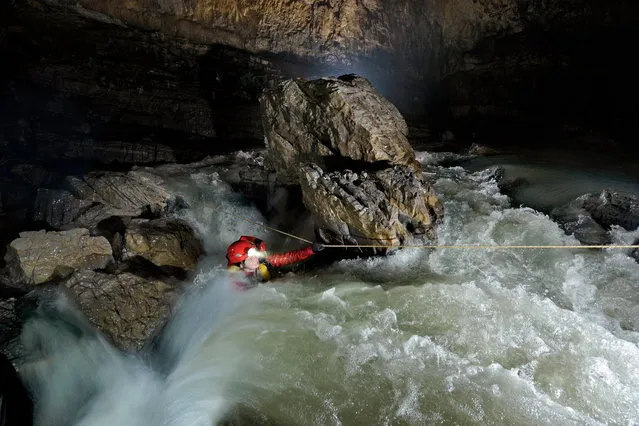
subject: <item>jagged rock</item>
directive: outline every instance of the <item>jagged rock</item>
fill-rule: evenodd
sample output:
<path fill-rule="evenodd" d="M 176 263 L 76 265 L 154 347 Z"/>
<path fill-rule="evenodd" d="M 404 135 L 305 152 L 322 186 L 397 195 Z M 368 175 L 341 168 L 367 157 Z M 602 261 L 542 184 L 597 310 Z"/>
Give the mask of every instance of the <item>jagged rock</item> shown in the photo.
<path fill-rule="evenodd" d="M 33 219 L 36 221 L 43 221 L 53 228 L 62 229 L 72 223 L 94 204 L 92 201 L 79 199 L 73 196 L 70 192 L 63 190 L 40 188 L 37 191 L 34 206 L 34 212 Z"/>
<path fill-rule="evenodd" d="M 414 243 L 423 243 L 436 238 L 435 223 L 443 217 L 443 205 L 432 189 L 423 179 L 407 166 L 396 166 L 378 171 L 357 173 L 350 171 L 324 173 L 322 169 L 315 164 L 301 168 L 301 184 L 305 206 L 323 223 L 321 227 L 328 231 L 322 235 L 337 235 L 339 239 L 360 241 L 364 244 L 392 245 Z"/>
<path fill-rule="evenodd" d="M 617 225 L 631 231 L 636 229 L 639 225 L 639 200 L 634 195 L 615 191 L 603 190 L 599 195 L 591 194 L 585 194 L 564 206 L 554 209 L 551 213 L 554 219 L 558 221 L 567 234 L 573 234 L 581 243 L 592 245 L 610 244 L 613 240 L 609 232 L 610 226 Z"/>
<path fill-rule="evenodd" d="M 203 253 L 203 248 L 201 243 L 189 226 L 183 222 L 175 220 L 160 219 L 151 221 L 141 220 L 133 220 L 127 228 L 124 237 L 125 250 L 124 259 L 136 256 L 140 256 L 161 267 L 165 266 L 181 268 L 187 270 L 192 270 L 196 265 L 199 258 Z"/>
<path fill-rule="evenodd" d="M 38 189 L 34 205 L 34 220 L 45 222 L 55 229 L 87 228 L 93 231 L 101 221 L 114 217 L 137 217 L 143 215 L 159 217 L 164 214 L 184 207 L 184 200 L 167 190 L 161 177 L 148 171 L 131 171 L 127 173 L 119 172 L 93 172 L 83 177 L 69 176 L 65 178 L 64 185 L 67 189 Z"/>
<path fill-rule="evenodd" d="M 408 128 L 402 116 L 394 105 L 379 94 L 367 79 L 349 74 L 338 78 L 325 78 L 308 81 L 302 79 L 288 80 L 272 90 L 265 91 L 260 100 L 262 107 L 262 119 L 268 151 L 265 160 L 266 167 L 288 176 L 297 176 L 300 163 L 311 162 L 322 164 L 343 158 L 368 163 L 384 162 L 407 165 L 419 169 L 414 153 L 407 139 Z"/>
<path fill-rule="evenodd" d="M 581 196 L 578 200 L 581 202 L 584 209 L 589 212 L 593 219 L 606 228 L 608 228 L 613 225 L 618 225 L 630 231 L 637 229 L 639 226 L 639 198 L 631 194 L 619 191 L 603 190 L 598 196 L 593 194 L 588 194 Z"/>
<path fill-rule="evenodd" d="M 561 226 L 568 235 L 573 235 L 580 243 L 587 245 L 599 245 L 610 244 L 612 241 L 611 235 L 588 214 L 580 214 L 572 219 L 561 223 Z"/>
<path fill-rule="evenodd" d="M 170 307 L 175 294 L 175 289 L 170 285 L 162 281 L 148 280 L 129 273 L 114 275 L 85 270 L 75 273 L 63 283 L 78 298 L 81 308 L 91 323 L 112 339 L 117 346 L 125 350 L 138 350 L 147 342 L 157 328 L 161 326 L 170 313 Z"/>
<path fill-rule="evenodd" d="M 78 269 L 102 269 L 114 261 L 110 244 L 104 237 L 90 237 L 88 229 L 74 229 L 66 231 L 56 232 L 34 231 L 20 233 L 20 237 L 11 242 L 7 248 L 7 253 L 5 257 L 9 271 L 13 278 L 22 283 L 38 284 L 68 276 Z"/>
<path fill-rule="evenodd" d="M 127 173 L 113 172 L 91 172 L 82 179 L 71 176 L 66 178 L 67 189 L 77 198 L 104 204 L 128 213 L 127 216 L 135 217 L 145 213 L 159 215 L 165 212 L 175 195 L 170 193 L 164 185 L 162 178 L 152 173 L 134 170 Z"/>
<path fill-rule="evenodd" d="M 115 217 L 129 217 L 139 215 L 143 210 L 120 209 L 87 199 L 79 199 L 69 192 L 65 190 L 47 189 L 40 188 L 37 192 L 34 207 L 34 220 L 39 221 L 43 221 L 53 228 L 60 230 L 79 228 L 86 228 L 93 232 L 101 221 Z"/>

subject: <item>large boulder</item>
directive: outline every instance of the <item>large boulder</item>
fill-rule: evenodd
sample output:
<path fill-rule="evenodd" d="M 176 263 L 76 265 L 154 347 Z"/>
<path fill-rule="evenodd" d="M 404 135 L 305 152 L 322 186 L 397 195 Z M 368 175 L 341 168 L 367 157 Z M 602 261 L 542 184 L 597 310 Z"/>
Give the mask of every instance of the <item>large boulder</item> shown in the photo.
<path fill-rule="evenodd" d="M 135 170 L 126 173 L 120 172 L 92 172 L 81 178 L 71 176 L 66 179 L 67 189 L 77 198 L 104 204 L 128 213 L 127 215 L 134 217 L 145 213 L 157 215 L 164 213 L 176 197 L 166 187 L 162 178 L 155 174 L 140 170 Z"/>
<path fill-rule="evenodd" d="M 113 275 L 85 270 L 74 273 L 64 284 L 78 299 L 81 309 L 92 324 L 112 339 L 117 346 L 126 350 L 139 350 L 162 325 L 170 313 L 170 308 L 176 295 L 175 288 L 167 283 L 156 280 L 148 280 L 129 273 Z"/>
<path fill-rule="evenodd" d="M 101 269 L 105 268 L 114 261 L 111 246 L 105 237 L 91 237 L 87 229 L 80 228 L 66 231 L 56 232 L 37 231 L 21 232 L 19 237 L 11 242 L 8 246 L 5 258 L 10 275 L 18 282 L 29 284 L 39 284 L 71 275 L 75 270 L 84 269 Z"/>
<path fill-rule="evenodd" d="M 182 221 L 165 219 L 150 220 L 134 219 L 127 227 L 124 237 L 125 259 L 130 257 L 139 256 L 160 267 L 174 267 L 186 270 L 192 270 L 196 265 L 198 260 L 203 253 L 203 248 L 201 242 L 190 227 Z"/>
<path fill-rule="evenodd" d="M 93 231 L 101 221 L 113 217 L 138 217 L 142 215 L 158 217 L 170 211 L 182 202 L 181 198 L 167 189 L 161 177 L 149 171 L 135 170 L 128 172 L 92 172 L 83 177 L 69 176 L 64 179 L 64 189 L 38 189 L 36 196 L 34 210 L 34 220 L 44 222 L 56 229 L 87 228 Z"/>
<path fill-rule="evenodd" d="M 301 168 L 302 179 L 301 184 L 305 204 L 320 222 L 320 233 L 327 239 L 332 239 L 336 242 L 346 241 L 364 244 L 376 244 L 385 246 L 403 244 L 421 244 L 436 238 L 435 224 L 443 217 L 443 205 L 430 186 L 422 177 L 406 166 L 399 166 L 370 172 L 336 171 L 327 173 L 315 164 Z"/>
<path fill-rule="evenodd" d="M 288 80 L 271 90 L 266 90 L 260 100 L 262 108 L 262 118 L 268 152 L 265 161 L 266 167 L 292 177 L 297 177 L 300 163 L 311 162 L 330 165 L 331 160 L 347 159 L 368 163 L 385 162 L 410 166 L 418 170 L 419 164 L 407 139 L 408 128 L 402 116 L 394 105 L 379 94 L 367 79 L 353 75 L 348 75 L 337 78 L 324 78 L 308 81 L 302 79 Z"/>

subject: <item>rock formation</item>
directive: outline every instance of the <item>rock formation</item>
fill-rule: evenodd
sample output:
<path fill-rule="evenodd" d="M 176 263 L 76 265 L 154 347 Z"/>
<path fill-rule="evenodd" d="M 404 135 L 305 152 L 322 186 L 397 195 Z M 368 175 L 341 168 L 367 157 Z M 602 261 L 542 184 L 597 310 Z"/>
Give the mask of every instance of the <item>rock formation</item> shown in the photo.
<path fill-rule="evenodd" d="M 332 163 L 352 160 L 367 163 L 383 162 L 408 165 L 419 168 L 415 155 L 407 139 L 408 128 L 402 116 L 394 105 L 378 93 L 368 80 L 358 76 L 349 75 L 336 78 L 325 78 L 308 81 L 302 79 L 288 80 L 277 87 L 264 93 L 261 99 L 263 124 L 268 151 L 265 159 L 267 167 L 287 175 L 296 176 L 300 162 L 318 162 L 334 168 Z"/>
<path fill-rule="evenodd" d="M 612 226 L 619 226 L 629 231 L 633 231 L 639 227 L 639 201 L 636 196 L 619 191 L 605 189 L 599 194 L 584 194 L 566 205 L 554 209 L 551 214 L 562 226 L 566 233 L 573 234 L 581 243 L 593 245 L 609 244 L 613 241 L 609 231 Z M 631 255 L 636 256 L 637 249 Z"/>
<path fill-rule="evenodd" d="M 302 177 L 301 181 L 304 203 L 320 222 L 320 233 L 327 241 L 332 239 L 342 242 L 358 244 L 399 245 L 404 244 L 426 244 L 436 238 L 435 224 L 443 217 L 443 207 L 441 202 L 427 183 L 411 169 L 405 166 L 396 166 L 378 171 L 357 173 L 349 170 L 326 173 L 316 165 L 302 167 Z"/>
<path fill-rule="evenodd" d="M 159 176 L 142 171 L 132 171 L 127 173 L 115 172 L 92 172 L 83 177 L 67 176 L 62 185 L 64 189 L 38 189 L 35 201 L 34 217 L 35 221 L 43 221 L 55 229 L 66 229 L 77 227 L 95 228 L 103 220 L 113 217 L 137 217 L 143 215 L 158 217 L 179 203 L 175 195 L 168 192 Z"/>
<path fill-rule="evenodd" d="M 110 337 L 117 346 L 126 350 L 139 350 L 159 328 L 164 323 L 170 312 L 170 307 L 176 294 L 176 288 L 164 282 L 157 280 L 148 280 L 129 273 L 114 275 L 84 270 L 76 272 L 63 283 L 77 297 L 81 309 L 93 325 Z"/>
<path fill-rule="evenodd" d="M 141 257 L 160 267 L 167 266 L 192 271 L 203 252 L 202 244 L 189 226 L 181 221 L 162 219 L 153 220 L 135 219 L 127 226 L 124 236 L 125 259 L 136 256 Z"/>
<path fill-rule="evenodd" d="M 637 3 L 630 1 L 579 0 L 567 2 L 456 0 L 385 2 L 378 0 L 345 0 L 329 2 L 254 0 L 209 0 L 193 3 L 110 0 L 50 1 L 38 0 L 12 3 L 1 12 L 6 24 L 0 38 L 0 58 L 14 66 L 0 73 L 0 85 L 7 88 L 0 117 L 7 134 L 0 147 L 13 153 L 45 159 L 59 158 L 124 164 L 193 161 L 232 144 L 255 144 L 262 139 L 257 99 L 262 90 L 285 78 L 356 73 L 367 77 L 416 124 L 428 117 L 439 134 L 455 123 L 466 137 L 490 127 L 504 131 L 503 118 L 549 123 L 555 116 L 588 128 L 598 116 L 601 127 L 614 118 L 616 134 L 632 121 L 637 109 L 624 88 L 635 89 L 630 56 L 624 53 L 625 41 L 637 36 Z M 493 117 L 497 122 L 475 123 L 476 117 Z M 424 116 L 427 109 L 434 109 L 435 115 Z M 598 112 L 587 116 L 589 107 Z"/>
<path fill-rule="evenodd" d="M 74 229 L 60 232 L 21 232 L 19 238 L 15 240 L 9 245 L 6 256 L 6 261 L 11 275 L 16 281 L 31 284 L 38 284 L 57 279 L 65 278 L 78 269 L 103 269 L 113 262 L 112 250 L 108 241 L 103 237 L 91 237 L 87 229 Z"/>
<path fill-rule="evenodd" d="M 325 78 L 309 81 L 298 79 L 284 82 L 276 88 L 266 92 L 262 98 L 263 125 L 265 130 L 267 150 L 264 166 L 276 172 L 279 179 L 300 184 L 304 204 L 317 220 L 320 234 L 324 240 L 365 244 L 378 244 L 384 246 L 425 242 L 436 238 L 435 225 L 443 216 L 443 205 L 421 174 L 421 168 L 406 138 L 407 127 L 402 116 L 394 106 L 380 95 L 365 78 L 349 75 L 336 78 Z"/>

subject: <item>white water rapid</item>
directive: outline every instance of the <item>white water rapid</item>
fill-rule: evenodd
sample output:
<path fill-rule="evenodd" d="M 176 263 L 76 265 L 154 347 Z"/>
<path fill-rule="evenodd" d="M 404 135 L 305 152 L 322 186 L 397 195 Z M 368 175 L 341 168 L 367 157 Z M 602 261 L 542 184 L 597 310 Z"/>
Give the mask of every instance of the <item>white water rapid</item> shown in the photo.
<path fill-rule="evenodd" d="M 248 412 L 251 419 L 239 424 L 301 425 L 423 425 L 428 424 L 489 425 L 639 425 L 639 264 L 620 250 L 479 250 L 475 249 L 407 250 L 386 258 L 341 261 L 309 275 L 291 275 L 243 293 L 233 292 L 224 278 L 224 249 L 241 234 L 260 235 L 275 248 L 299 248 L 299 241 L 281 238 L 239 218 L 262 221 L 257 210 L 237 196 L 210 169 L 174 181 L 192 207 L 185 215 L 202 235 L 209 254 L 194 276 L 192 286 L 156 348 L 140 356 L 121 354 L 89 327 L 85 319 L 59 299 L 29 322 L 22 336 L 28 346 L 53 355 L 49 361 L 29 368 L 29 381 L 36 390 L 39 425 L 210 425 Z M 526 207 L 513 207 L 486 172 L 431 166 L 436 190 L 445 202 L 445 221 L 438 229 L 440 244 L 578 244 L 545 215 Z M 631 243 L 639 233 L 616 230 L 617 243 Z"/>

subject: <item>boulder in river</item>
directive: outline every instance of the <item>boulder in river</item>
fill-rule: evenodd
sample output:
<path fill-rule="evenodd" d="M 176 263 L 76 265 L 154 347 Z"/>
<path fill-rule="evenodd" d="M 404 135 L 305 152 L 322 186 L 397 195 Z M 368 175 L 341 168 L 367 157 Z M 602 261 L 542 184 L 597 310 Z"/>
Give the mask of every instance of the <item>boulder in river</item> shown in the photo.
<path fill-rule="evenodd" d="M 124 236 L 125 259 L 135 256 L 139 256 L 160 267 L 165 266 L 191 270 L 196 266 L 198 260 L 203 253 L 203 248 L 201 242 L 190 227 L 182 221 L 162 218 L 155 220 L 134 219 L 127 227 Z"/>
<path fill-rule="evenodd" d="M 337 78 L 323 78 L 309 81 L 303 79 L 287 80 L 271 90 L 266 90 L 261 97 L 262 119 L 268 152 L 264 162 L 267 168 L 288 176 L 297 177 L 300 163 L 313 162 L 321 165 L 342 159 L 359 161 L 366 163 L 387 162 L 394 165 L 408 165 L 418 170 L 420 166 L 415 159 L 415 154 L 407 139 L 408 127 L 403 117 L 394 105 L 378 93 L 367 79 L 354 75 L 347 75 Z"/>
<path fill-rule="evenodd" d="M 80 228 L 66 231 L 55 232 L 37 231 L 21 232 L 19 237 L 8 245 L 5 258 L 10 276 L 18 282 L 29 284 L 39 284 L 68 276 L 76 270 L 83 269 L 103 269 L 114 261 L 111 246 L 105 237 L 91 237 L 87 229 Z"/>
<path fill-rule="evenodd" d="M 176 295 L 176 289 L 171 285 L 159 280 L 150 280 L 128 273 L 113 275 L 98 272 L 83 270 L 75 273 L 64 282 L 64 286 L 70 290 L 78 299 L 81 309 L 88 319 L 90 323 L 112 339 L 117 346 L 125 350 L 139 350 L 148 342 L 152 336 L 163 324 L 170 313 L 172 304 Z"/>
<path fill-rule="evenodd" d="M 426 181 L 407 166 L 397 166 L 372 172 L 337 171 L 326 173 L 317 165 L 303 167 L 301 171 L 303 178 L 301 183 L 305 206 L 321 221 L 320 232 L 324 235 L 332 235 L 336 242 L 343 241 L 358 242 L 362 244 L 377 244 L 385 246 L 403 244 L 420 244 L 436 238 L 435 224 L 443 217 L 443 205 Z M 323 229 L 330 232 L 323 233 Z"/>
<path fill-rule="evenodd" d="M 589 212 L 593 219 L 606 228 L 608 228 L 613 225 L 618 225 L 629 231 L 635 230 L 639 225 L 639 198 L 634 195 L 620 191 L 616 191 L 605 189 L 599 195 L 591 194 L 586 194 L 580 197 L 579 200 L 585 210 Z"/>

